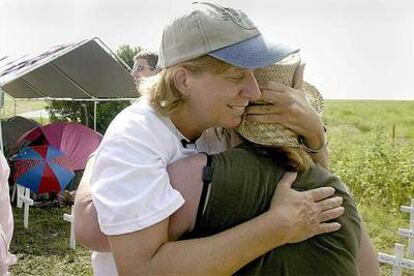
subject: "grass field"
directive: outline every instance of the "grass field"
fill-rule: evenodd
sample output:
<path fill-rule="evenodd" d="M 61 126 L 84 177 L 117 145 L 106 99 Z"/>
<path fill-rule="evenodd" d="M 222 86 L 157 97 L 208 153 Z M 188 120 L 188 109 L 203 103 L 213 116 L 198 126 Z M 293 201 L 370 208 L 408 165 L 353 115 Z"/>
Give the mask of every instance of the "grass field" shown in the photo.
<path fill-rule="evenodd" d="M 407 227 L 409 222 L 407 214 L 399 212 L 399 204 L 409 204 L 409 199 L 414 196 L 414 101 L 340 101 L 328 100 L 325 106 L 325 120 L 328 130 L 331 165 L 332 170 L 342 178 L 350 187 L 354 195 L 364 220 L 368 232 L 378 250 L 392 254 L 394 242 L 406 243 L 406 240 L 399 238 L 396 232 L 399 227 Z M 69 208 L 30 208 L 30 230 L 25 230 L 22 225 L 22 219 L 23 209 L 14 209 L 16 228 L 11 250 L 18 255 L 19 260 L 12 270 L 15 275 L 91 275 L 90 256 L 89 251 L 79 246 L 75 251 L 68 248 L 69 224 L 63 221 L 62 216 L 64 212 L 69 213 Z M 382 275 L 391 275 L 390 266 L 381 265 Z M 391 137 L 393 126 L 395 126 L 395 138 Z M 414 275 L 414 272 L 405 272 L 405 275 Z"/>
<path fill-rule="evenodd" d="M 410 198 L 414 198 L 414 101 L 371 101 L 331 100 L 326 101 L 324 119 L 328 129 L 331 169 L 335 174 L 339 175 L 344 182 L 349 185 L 365 222 L 366 228 L 378 251 L 393 254 L 393 247 L 396 242 L 407 245 L 407 239 L 400 238 L 397 234 L 398 227 L 409 227 L 409 217 L 407 213 L 399 212 L 400 204 L 410 205 Z M 381 265 L 382 275 L 391 275 L 391 268 L 387 265 Z M 403 275 L 414 275 L 414 271 L 408 272 Z"/>
<path fill-rule="evenodd" d="M 373 130 L 378 124 L 382 124 L 385 128 L 387 134 L 391 135 L 393 126 L 394 124 L 396 137 L 407 138 L 414 142 L 414 101 L 390 101 L 368 100 L 329 100 L 325 102 L 325 111 L 324 118 L 328 128 L 342 127 L 347 126 L 354 128 L 363 134 Z"/>
<path fill-rule="evenodd" d="M 18 263 L 13 267 L 12 271 L 14 275 L 91 275 L 90 258 L 90 251 L 78 246 L 75 251 L 69 248 L 70 224 L 63 220 L 63 213 L 70 213 L 70 207 L 61 208 L 54 207 L 52 208 L 30 208 L 29 229 L 23 228 L 23 209 L 14 208 L 15 230 L 12 245 L 12 251 L 15 252 L 18 258 Z"/>
<path fill-rule="evenodd" d="M 13 98 L 5 94 L 5 103 L 4 108 L 1 115 L 2 118 L 8 118 L 14 116 L 16 113 L 17 115 L 22 113 L 35 111 L 38 110 L 43 109 L 45 108 L 47 104 L 45 101 L 33 100 L 18 100 L 14 101 Z"/>

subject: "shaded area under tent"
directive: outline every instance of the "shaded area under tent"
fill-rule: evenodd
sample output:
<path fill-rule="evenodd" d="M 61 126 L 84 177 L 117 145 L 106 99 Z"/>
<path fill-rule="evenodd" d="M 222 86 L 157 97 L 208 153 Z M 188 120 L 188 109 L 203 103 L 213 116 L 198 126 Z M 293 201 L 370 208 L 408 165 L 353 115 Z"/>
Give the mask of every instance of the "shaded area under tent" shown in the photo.
<path fill-rule="evenodd" d="M 94 101 L 94 129 L 96 129 L 96 111 L 98 103 L 104 101 L 115 101 L 136 99 L 138 94 L 128 65 L 124 62 L 98 38 L 94 38 L 75 43 L 56 46 L 40 54 L 34 55 L 28 55 L 12 60 L 6 57 L 0 59 L 0 94 L 5 93 L 17 100 L 54 100 L 77 101 Z M 0 140 L 0 145 L 3 150 L 3 144 Z M 0 138 L 1 136 L 1 124 L 0 126 Z"/>

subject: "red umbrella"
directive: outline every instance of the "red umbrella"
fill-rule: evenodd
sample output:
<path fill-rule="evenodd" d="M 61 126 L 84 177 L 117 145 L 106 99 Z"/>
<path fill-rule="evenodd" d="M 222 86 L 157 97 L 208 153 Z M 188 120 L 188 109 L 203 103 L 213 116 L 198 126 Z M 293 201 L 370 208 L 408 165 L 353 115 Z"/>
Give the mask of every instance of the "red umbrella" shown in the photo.
<path fill-rule="evenodd" d="M 32 129 L 20 137 L 17 143 L 20 147 L 32 145 L 43 145 L 41 144 L 51 145 L 63 152 L 71 161 L 73 170 L 80 170 L 85 169 L 86 161 L 90 154 L 96 150 L 102 138 L 102 135 L 95 131 L 87 127 L 77 123 L 63 122 L 54 123 Z"/>
<path fill-rule="evenodd" d="M 28 188 L 33 192 L 39 193 L 52 192 L 57 192 L 63 190 L 68 185 L 75 175 L 72 170 L 70 161 L 61 151 L 51 146 L 41 145 L 37 146 L 25 147 L 12 158 L 13 176 L 14 182 Z"/>

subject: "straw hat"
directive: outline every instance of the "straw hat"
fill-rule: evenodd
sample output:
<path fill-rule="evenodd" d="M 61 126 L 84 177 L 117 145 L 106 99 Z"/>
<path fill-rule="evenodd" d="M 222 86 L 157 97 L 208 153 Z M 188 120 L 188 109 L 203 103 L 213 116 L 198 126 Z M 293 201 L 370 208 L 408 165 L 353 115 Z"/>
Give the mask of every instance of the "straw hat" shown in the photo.
<path fill-rule="evenodd" d="M 269 124 L 254 122 L 249 122 L 243 119 L 241 123 L 236 129 L 239 134 L 248 140 L 255 143 L 268 146 L 275 146 L 302 147 L 298 134 L 288 129 L 280 124 Z M 269 82 L 277 82 L 292 87 L 296 70 L 300 67 L 301 61 L 299 54 L 293 54 L 280 61 L 270 66 L 255 70 L 254 74 L 260 87 L 264 86 Z M 320 115 L 322 115 L 323 107 L 323 100 L 321 95 L 317 88 L 306 82 L 304 82 L 302 89 L 311 105 Z M 273 104 L 263 100 L 259 100 L 251 103 L 252 104 L 266 105 Z"/>

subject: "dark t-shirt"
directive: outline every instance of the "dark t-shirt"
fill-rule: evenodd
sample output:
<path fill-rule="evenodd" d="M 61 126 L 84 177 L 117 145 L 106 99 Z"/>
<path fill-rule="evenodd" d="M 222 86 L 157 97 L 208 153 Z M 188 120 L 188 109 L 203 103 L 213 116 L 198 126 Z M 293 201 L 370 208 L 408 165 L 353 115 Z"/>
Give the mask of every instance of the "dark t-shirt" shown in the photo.
<path fill-rule="evenodd" d="M 359 249 L 361 222 L 354 201 L 346 188 L 337 177 L 318 165 L 312 165 L 308 170 L 300 172 L 293 186 L 297 190 L 306 190 L 326 186 L 330 186 L 336 188 L 336 195 L 343 197 L 345 212 L 337 221 L 343 226 L 337 231 L 332 233 L 319 235 L 302 242 L 293 244 L 288 244 L 276 248 L 242 268 L 237 274 L 244 275 L 330 275 L 342 275 L 347 276 L 358 275 L 356 259 Z M 212 235 L 249 220 L 268 210 L 276 185 L 286 171 L 275 163 L 274 157 L 263 153 L 246 143 L 220 154 L 214 155 L 212 160 L 213 174 L 210 192 L 205 211 L 200 221 L 200 225 L 194 230 L 192 237 L 199 237 Z"/>

